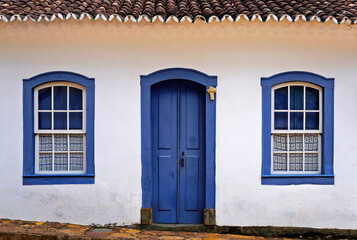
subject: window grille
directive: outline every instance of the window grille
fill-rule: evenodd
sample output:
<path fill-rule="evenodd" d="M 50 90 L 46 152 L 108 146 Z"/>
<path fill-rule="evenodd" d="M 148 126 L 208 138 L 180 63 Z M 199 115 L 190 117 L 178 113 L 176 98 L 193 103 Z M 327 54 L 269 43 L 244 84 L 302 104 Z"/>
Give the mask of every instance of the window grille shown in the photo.
<path fill-rule="evenodd" d="M 272 173 L 277 174 L 315 174 L 321 172 L 321 152 L 322 124 L 322 92 L 320 87 L 306 83 L 293 82 L 278 85 L 273 87 L 272 102 L 272 150 Z"/>
<path fill-rule="evenodd" d="M 86 137 L 85 124 L 85 96 L 85 88 L 77 84 L 62 82 L 54 82 L 42 85 L 34 89 L 35 114 L 34 112 L 35 119 L 34 123 L 36 156 L 35 157 L 35 174 L 72 174 L 85 173 L 85 141 Z"/>

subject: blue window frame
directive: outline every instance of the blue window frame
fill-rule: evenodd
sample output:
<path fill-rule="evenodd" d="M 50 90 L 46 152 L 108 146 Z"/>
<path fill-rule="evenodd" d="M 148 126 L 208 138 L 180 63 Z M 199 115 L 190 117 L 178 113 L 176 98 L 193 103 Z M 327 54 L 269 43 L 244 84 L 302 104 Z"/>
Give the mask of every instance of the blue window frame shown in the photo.
<path fill-rule="evenodd" d="M 24 139 L 23 146 L 24 150 L 23 155 L 23 185 L 70 184 L 93 184 L 95 175 L 94 162 L 94 79 L 76 73 L 68 72 L 48 72 L 23 80 L 23 133 Z"/>
<path fill-rule="evenodd" d="M 294 72 L 286 72 L 265 78 L 261 78 L 262 94 L 262 176 L 261 181 L 263 185 L 315 184 L 329 185 L 334 184 L 333 159 L 334 133 L 334 79 L 324 77 L 313 73 L 296 71 Z"/>

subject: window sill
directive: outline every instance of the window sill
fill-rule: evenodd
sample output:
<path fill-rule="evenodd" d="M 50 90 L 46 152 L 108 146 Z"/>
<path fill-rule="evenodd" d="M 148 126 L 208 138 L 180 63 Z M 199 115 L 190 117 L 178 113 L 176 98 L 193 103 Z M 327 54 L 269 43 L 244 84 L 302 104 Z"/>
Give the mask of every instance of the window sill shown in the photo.
<path fill-rule="evenodd" d="M 23 175 L 23 185 L 48 185 L 69 184 L 94 184 L 94 180 L 95 176 L 94 174 L 75 174 L 77 175 L 71 174 L 61 174 L 57 175 L 47 174 L 41 174 L 33 175 L 35 174 L 31 175 Z"/>
<path fill-rule="evenodd" d="M 264 185 L 297 185 L 305 184 L 326 185 L 334 185 L 334 175 L 327 175 L 317 174 L 315 175 L 262 175 L 261 180 L 261 184 Z"/>

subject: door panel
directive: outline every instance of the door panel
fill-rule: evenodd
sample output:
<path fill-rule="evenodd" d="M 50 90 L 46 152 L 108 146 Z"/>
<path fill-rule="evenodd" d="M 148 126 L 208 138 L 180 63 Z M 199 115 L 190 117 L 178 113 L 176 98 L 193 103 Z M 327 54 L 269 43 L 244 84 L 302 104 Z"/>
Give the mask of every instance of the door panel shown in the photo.
<path fill-rule="evenodd" d="M 170 80 L 153 86 L 152 91 L 152 131 L 153 189 L 153 221 L 157 223 L 203 223 L 204 195 L 204 183 L 205 161 L 204 150 L 205 142 L 204 138 L 205 132 L 205 88 L 200 85 L 186 81 L 180 80 Z"/>
<path fill-rule="evenodd" d="M 152 90 L 152 141 L 153 150 L 152 148 L 153 172 L 153 221 L 160 223 L 176 223 L 177 213 L 177 166 L 176 162 L 177 158 L 177 139 L 178 135 L 177 130 L 177 102 L 178 96 L 177 81 L 172 82 L 174 83 L 166 82 L 154 87 Z"/>
<path fill-rule="evenodd" d="M 184 165 L 180 164 L 179 185 L 179 223 L 203 223 L 204 196 L 204 175 L 205 169 L 204 158 L 204 149 L 205 143 L 204 139 L 205 129 L 205 88 L 192 82 L 184 81 L 180 83 L 179 102 L 179 148 L 180 154 L 184 159 Z"/>
<path fill-rule="evenodd" d="M 187 167 L 184 169 L 186 170 L 185 175 L 185 211 L 198 211 L 199 195 L 198 197 L 199 189 L 199 157 L 186 157 L 186 163 Z"/>
<path fill-rule="evenodd" d="M 159 201 L 158 207 L 159 211 L 171 211 L 175 209 L 176 208 L 175 199 L 171 198 L 176 194 L 170 194 L 174 189 L 176 192 L 176 186 L 172 186 L 175 184 L 175 179 L 174 181 L 172 171 L 166 171 L 169 169 L 175 169 L 170 165 L 172 165 L 172 161 L 170 156 L 159 156 L 158 169 L 159 178 L 158 179 L 158 188 L 159 192 L 158 197 L 158 203 Z"/>
<path fill-rule="evenodd" d="M 181 114 L 185 114 L 186 120 L 186 148 L 189 149 L 198 149 L 199 147 L 199 130 L 200 124 L 199 107 L 199 98 L 198 89 L 189 88 L 183 87 L 183 92 L 182 97 L 186 97 L 186 113 Z M 185 93 L 184 89 L 185 91 L 186 89 L 186 95 Z"/>
<path fill-rule="evenodd" d="M 158 113 L 158 120 L 159 120 L 158 124 L 159 146 L 160 149 L 171 149 L 172 143 L 172 129 L 176 126 L 171 125 L 173 124 L 172 120 L 173 114 L 171 110 L 173 101 L 177 102 L 176 95 L 173 91 L 177 90 L 172 88 L 174 87 L 168 86 L 161 86 L 163 87 L 159 89 L 158 95 L 159 93 L 158 108 L 159 108 Z"/>

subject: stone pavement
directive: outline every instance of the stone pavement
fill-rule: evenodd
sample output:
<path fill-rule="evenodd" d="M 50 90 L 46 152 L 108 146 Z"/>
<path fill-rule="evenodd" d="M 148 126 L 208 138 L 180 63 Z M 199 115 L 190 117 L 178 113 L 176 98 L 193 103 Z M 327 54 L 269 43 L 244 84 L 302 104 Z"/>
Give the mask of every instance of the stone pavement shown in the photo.
<path fill-rule="evenodd" d="M 121 227 L 103 228 L 96 228 L 92 226 L 87 226 L 68 224 L 45 222 L 47 223 L 40 222 L 0 219 L 0 240 L 87 240 L 122 239 L 135 239 L 152 240 L 156 239 L 179 240 L 187 239 L 196 240 L 202 239 L 206 240 L 225 239 L 245 239 L 249 240 L 280 239 L 278 238 L 269 238 L 250 236 L 224 234 L 210 233 L 184 232 L 158 231 L 138 230 Z"/>

